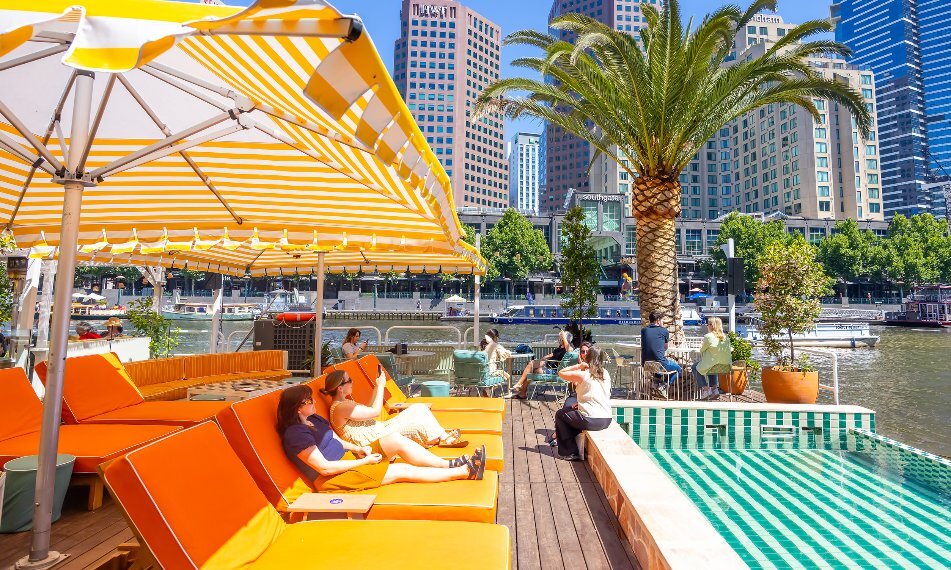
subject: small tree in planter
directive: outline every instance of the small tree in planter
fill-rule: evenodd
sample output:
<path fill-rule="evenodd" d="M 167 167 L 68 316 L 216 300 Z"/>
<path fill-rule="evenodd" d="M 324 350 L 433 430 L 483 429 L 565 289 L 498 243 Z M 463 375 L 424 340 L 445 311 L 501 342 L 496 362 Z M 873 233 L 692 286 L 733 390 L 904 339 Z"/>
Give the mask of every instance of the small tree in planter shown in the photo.
<path fill-rule="evenodd" d="M 730 374 L 719 374 L 719 382 L 721 392 L 738 395 L 743 393 L 751 380 L 755 379 L 759 373 L 760 365 L 752 356 L 752 344 L 732 331 L 728 333 L 731 347 L 731 357 L 733 368 Z"/>
<path fill-rule="evenodd" d="M 818 374 L 809 367 L 807 358 L 796 359 L 793 335 L 805 333 L 814 326 L 821 312 L 820 297 L 828 293 L 832 282 L 816 259 L 814 249 L 800 238 L 786 244 L 773 242 L 757 260 L 760 276 L 757 285 L 754 306 L 761 315 L 762 322 L 760 328 L 767 353 L 776 360 L 776 366 L 764 368 L 762 374 L 763 388 L 768 401 L 786 403 L 815 403 L 818 393 Z"/>
<path fill-rule="evenodd" d="M 585 222 L 585 215 L 581 206 L 575 206 L 567 212 L 562 225 L 560 270 L 562 289 L 561 307 L 568 320 L 578 323 L 580 337 L 577 343 L 586 338 L 586 332 L 583 319 L 597 317 L 597 293 L 599 289 L 598 271 L 599 265 L 594 248 L 590 245 L 591 230 Z"/>

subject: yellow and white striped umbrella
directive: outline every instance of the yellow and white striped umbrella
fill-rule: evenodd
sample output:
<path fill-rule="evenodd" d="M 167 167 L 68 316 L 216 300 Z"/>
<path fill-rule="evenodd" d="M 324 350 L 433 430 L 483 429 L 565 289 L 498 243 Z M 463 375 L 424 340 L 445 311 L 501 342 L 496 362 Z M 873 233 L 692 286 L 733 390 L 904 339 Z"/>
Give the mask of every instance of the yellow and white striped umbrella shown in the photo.
<path fill-rule="evenodd" d="M 235 274 L 310 273 L 321 250 L 329 269 L 483 273 L 485 263 L 472 247 L 462 242 L 448 177 L 409 113 L 361 23 L 319 0 L 259 0 L 247 8 L 145 0 L 0 0 L 0 225 L 35 256 L 55 254 L 63 212 L 62 174 L 67 163 L 76 74 L 94 73 L 90 145 L 80 168 L 85 182 L 79 228 L 80 259 L 193 267 Z"/>

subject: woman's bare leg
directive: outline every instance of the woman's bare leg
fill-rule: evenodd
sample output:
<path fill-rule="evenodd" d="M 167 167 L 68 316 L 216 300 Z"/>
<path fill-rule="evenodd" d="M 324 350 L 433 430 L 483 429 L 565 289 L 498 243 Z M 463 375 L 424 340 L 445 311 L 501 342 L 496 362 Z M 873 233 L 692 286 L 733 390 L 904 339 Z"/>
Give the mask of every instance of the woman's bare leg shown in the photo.
<path fill-rule="evenodd" d="M 445 468 L 421 467 L 403 463 L 395 463 L 389 465 L 386 474 L 382 481 L 382 485 L 399 482 L 441 482 L 459 479 L 466 479 L 469 475 L 469 468 L 465 466 L 453 468 Z"/>
<path fill-rule="evenodd" d="M 386 435 L 379 439 L 380 445 L 384 452 L 388 456 L 398 456 L 408 463 L 415 466 L 438 468 L 449 468 L 449 460 L 440 458 L 432 453 L 416 442 L 398 433 L 392 433 Z"/>

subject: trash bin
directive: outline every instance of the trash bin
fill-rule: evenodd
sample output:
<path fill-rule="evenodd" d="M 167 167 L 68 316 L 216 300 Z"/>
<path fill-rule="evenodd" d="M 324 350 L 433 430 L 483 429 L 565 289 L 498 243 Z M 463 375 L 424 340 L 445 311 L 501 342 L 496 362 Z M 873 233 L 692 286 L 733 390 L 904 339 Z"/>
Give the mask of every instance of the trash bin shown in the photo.
<path fill-rule="evenodd" d="M 424 397 L 450 397 L 450 384 L 446 381 L 425 381 L 419 384 L 421 388 L 420 395 Z"/>
<path fill-rule="evenodd" d="M 36 478 L 38 466 L 38 456 L 30 455 L 9 461 L 3 466 L 6 474 L 0 511 L 0 532 L 7 533 L 26 531 L 31 529 L 32 523 Z M 76 457 L 66 454 L 57 455 L 52 518 L 53 523 L 59 519 Z"/>

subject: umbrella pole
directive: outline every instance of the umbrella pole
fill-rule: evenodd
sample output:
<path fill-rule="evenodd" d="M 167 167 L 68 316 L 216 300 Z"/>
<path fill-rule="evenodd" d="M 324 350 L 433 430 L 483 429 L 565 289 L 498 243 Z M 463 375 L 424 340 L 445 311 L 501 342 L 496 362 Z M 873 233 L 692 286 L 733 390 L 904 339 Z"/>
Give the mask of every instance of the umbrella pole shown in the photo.
<path fill-rule="evenodd" d="M 480 275 L 474 275 L 474 307 L 473 340 L 475 345 L 478 346 L 480 337 L 479 333 L 480 323 Z M 481 242 L 481 234 L 477 233 L 475 237 L 476 241 L 475 247 L 479 251 Z"/>
<path fill-rule="evenodd" d="M 67 171 L 63 178 L 64 200 L 59 248 L 59 256 L 50 339 L 49 363 L 44 403 L 35 496 L 31 549 L 28 557 L 17 562 L 17 568 L 46 568 L 59 562 L 64 558 L 62 554 L 50 550 L 54 486 L 62 403 L 63 383 L 69 328 L 70 312 L 77 256 L 79 224 L 84 183 L 78 176 L 76 170 L 82 159 L 88 139 L 92 92 L 94 77 L 92 73 L 80 71 L 76 78 L 70 144 L 68 154 Z"/>
<path fill-rule="evenodd" d="M 219 275 L 218 278 L 221 279 L 221 285 L 216 289 L 212 307 L 212 314 L 210 344 L 210 353 L 214 354 L 218 352 L 219 342 L 219 336 L 221 325 L 221 315 L 223 308 L 223 275 Z"/>
<path fill-rule="evenodd" d="M 314 365 L 313 365 L 315 376 L 320 376 L 322 371 L 322 327 L 324 296 L 325 262 L 325 252 L 317 252 L 318 262 L 316 288 L 315 315 Z"/>

